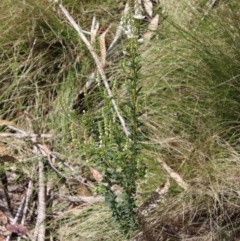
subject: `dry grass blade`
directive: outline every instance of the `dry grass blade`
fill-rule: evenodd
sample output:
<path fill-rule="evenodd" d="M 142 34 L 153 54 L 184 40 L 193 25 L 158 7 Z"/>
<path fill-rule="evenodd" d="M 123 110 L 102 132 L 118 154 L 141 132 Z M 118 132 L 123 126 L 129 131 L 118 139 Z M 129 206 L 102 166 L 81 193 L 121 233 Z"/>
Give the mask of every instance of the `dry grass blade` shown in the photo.
<path fill-rule="evenodd" d="M 121 23 L 120 23 L 116 31 L 114 38 L 109 47 L 107 51 L 107 59 L 109 59 L 113 50 L 114 50 L 122 36 L 124 31 L 124 29 Z M 123 11 L 123 16 L 126 17 L 129 11 L 129 7 L 128 3 L 126 3 Z"/>
<path fill-rule="evenodd" d="M 96 21 L 96 17 L 94 16 L 92 20 L 91 31 L 91 44 L 93 44 L 96 40 L 96 36 L 99 29 L 99 23 L 100 22 Z"/>
<path fill-rule="evenodd" d="M 105 37 L 107 33 L 111 27 L 111 23 L 110 26 L 101 34 L 99 39 L 100 43 L 100 49 L 101 57 L 101 61 L 103 65 L 104 66 L 105 66 L 107 53 L 106 46 Z"/>
<path fill-rule="evenodd" d="M 14 122 L 6 120 L 0 119 L 0 126 L 16 126 L 16 124 Z"/>

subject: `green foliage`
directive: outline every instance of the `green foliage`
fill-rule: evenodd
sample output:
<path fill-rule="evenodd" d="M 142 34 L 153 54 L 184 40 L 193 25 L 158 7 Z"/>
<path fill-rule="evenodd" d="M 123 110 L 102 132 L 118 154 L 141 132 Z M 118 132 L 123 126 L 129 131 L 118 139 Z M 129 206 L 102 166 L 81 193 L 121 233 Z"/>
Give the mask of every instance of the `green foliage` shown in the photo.
<path fill-rule="evenodd" d="M 89 107 L 89 100 L 87 90 L 85 94 L 84 104 L 86 109 L 80 119 L 74 115 L 71 111 L 68 112 L 74 122 L 79 121 L 84 133 L 83 144 L 78 143 L 85 156 L 86 161 L 91 165 L 96 165 L 103 175 L 102 183 L 102 187 L 97 189 L 102 191 L 107 205 L 111 210 L 113 219 L 119 226 L 122 231 L 125 233 L 138 228 L 136 199 L 137 181 L 145 175 L 145 168 L 143 164 L 141 151 L 142 147 L 140 144 L 141 137 L 139 129 L 142 124 L 139 120 L 141 114 L 138 101 L 141 92 L 140 81 L 140 57 L 138 51 L 139 46 L 138 37 L 140 26 L 139 20 L 133 19 L 132 15 L 129 15 L 127 20 L 129 25 L 131 22 L 132 33 L 132 37 L 128 39 L 125 49 L 125 56 L 121 63 L 124 79 L 123 84 L 126 88 L 126 95 L 124 101 L 120 99 L 115 88 L 115 84 L 112 85 L 114 94 L 114 98 L 121 107 L 121 112 L 123 117 L 126 122 L 129 132 L 129 136 L 125 135 L 122 127 L 119 122 L 111 101 L 105 89 L 99 76 L 97 76 L 98 89 L 103 101 L 103 106 L 100 110 L 100 116 L 93 115 Z M 73 139 L 75 139 L 73 129 Z"/>

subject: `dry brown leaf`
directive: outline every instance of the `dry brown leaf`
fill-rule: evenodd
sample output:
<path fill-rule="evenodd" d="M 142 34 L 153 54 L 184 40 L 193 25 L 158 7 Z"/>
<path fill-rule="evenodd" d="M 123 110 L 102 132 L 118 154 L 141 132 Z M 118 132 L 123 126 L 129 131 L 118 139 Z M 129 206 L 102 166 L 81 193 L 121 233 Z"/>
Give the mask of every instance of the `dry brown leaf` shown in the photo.
<path fill-rule="evenodd" d="M 123 191 L 123 188 L 115 184 L 115 186 L 114 184 L 111 188 L 111 190 L 115 192 L 116 195 L 121 195 Z"/>
<path fill-rule="evenodd" d="M 27 232 L 27 231 L 26 227 L 22 226 L 24 225 L 16 224 L 11 225 L 13 224 L 6 224 L 6 226 L 5 226 L 8 231 L 18 234 L 26 234 Z"/>
<path fill-rule="evenodd" d="M 146 40 L 150 40 L 153 34 L 153 33 L 149 31 L 143 34 L 143 39 Z"/>
<path fill-rule="evenodd" d="M 2 156 L 6 156 L 10 154 L 10 153 L 6 146 L 5 147 L 5 143 L 4 145 L 1 141 L 0 144 L 0 158 Z"/>
<path fill-rule="evenodd" d="M 101 183 L 103 178 L 101 173 L 95 169 L 91 167 L 90 166 L 90 170 L 94 178 L 97 182 L 97 183 Z"/>
<path fill-rule="evenodd" d="M 92 196 L 92 193 L 90 189 L 85 185 L 81 183 L 79 183 L 77 191 L 77 195 L 80 196 Z"/>
<path fill-rule="evenodd" d="M 143 0 L 143 4 L 145 8 L 146 11 L 151 18 L 153 13 L 153 12 L 152 8 L 153 10 L 153 5 L 151 0 Z"/>
<path fill-rule="evenodd" d="M 152 31 L 156 31 L 158 27 L 159 21 L 159 14 L 156 14 L 152 20 L 151 21 L 148 27 L 148 29 Z"/>
<path fill-rule="evenodd" d="M 51 151 L 46 144 L 42 143 L 44 144 L 38 143 L 37 144 L 37 145 L 40 151 L 43 156 L 49 156 L 51 153 Z"/>
<path fill-rule="evenodd" d="M 146 40 L 150 40 L 152 38 L 154 31 L 156 31 L 158 27 L 159 19 L 159 14 L 157 14 L 151 21 L 148 27 L 149 30 L 151 30 L 147 32 L 143 35 L 143 39 Z"/>
<path fill-rule="evenodd" d="M 106 52 L 107 54 L 106 48 L 105 37 L 107 33 L 111 27 L 113 25 L 109 24 L 111 25 L 101 34 L 99 39 L 100 43 L 100 47 L 101 59 L 102 64 L 104 67 L 106 60 Z"/>
<path fill-rule="evenodd" d="M 103 178 L 101 173 L 95 169 L 91 167 L 90 166 L 90 170 L 94 178 L 97 182 L 97 183 L 101 183 Z M 113 185 L 111 188 L 111 190 L 115 192 L 117 196 L 118 195 L 121 195 L 123 190 L 122 187 L 121 187 L 117 185 Z M 104 184 L 102 185 L 106 185 L 108 184 Z"/>
<path fill-rule="evenodd" d="M 0 126 L 5 126 L 3 125 L 10 126 L 8 125 L 12 126 L 16 126 L 16 124 L 14 122 L 6 120 L 0 119 Z"/>
<path fill-rule="evenodd" d="M 8 223 L 8 219 L 4 213 L 0 210 L 0 222 L 4 225 L 6 225 Z"/>

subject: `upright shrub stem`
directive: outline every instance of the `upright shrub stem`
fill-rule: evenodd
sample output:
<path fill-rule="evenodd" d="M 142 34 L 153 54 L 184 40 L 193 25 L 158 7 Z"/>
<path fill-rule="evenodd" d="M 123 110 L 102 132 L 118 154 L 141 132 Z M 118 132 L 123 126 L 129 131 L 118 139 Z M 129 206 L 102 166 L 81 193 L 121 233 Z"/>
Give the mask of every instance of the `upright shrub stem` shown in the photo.
<path fill-rule="evenodd" d="M 141 1 L 137 0 L 135 3 L 135 16 L 128 8 L 128 14 L 124 14 L 122 19 L 121 24 L 128 38 L 125 50 L 125 57 L 121 64 L 124 75 L 124 84 L 127 88 L 126 98 L 127 104 L 113 95 L 103 69 L 103 65 L 99 59 L 92 46 L 87 39 L 79 26 L 73 19 L 61 3 L 58 3 L 59 7 L 86 45 L 94 59 L 99 73 L 96 80 L 98 84 L 100 94 L 104 101 L 104 105 L 102 111 L 101 121 L 86 111 L 81 118 L 81 123 L 85 130 L 84 141 L 81 147 L 85 155 L 86 160 L 97 166 L 101 170 L 103 175 L 102 182 L 102 191 L 105 197 L 105 200 L 111 211 L 113 219 L 119 226 L 124 233 L 129 233 L 129 231 L 138 228 L 136 202 L 136 181 L 146 173 L 141 162 L 140 153 L 141 148 L 139 143 L 140 137 L 138 131 L 140 123 L 138 119 L 139 115 L 138 98 L 140 91 L 139 84 L 140 58 L 138 53 L 140 20 L 143 18 L 139 5 Z M 122 106 L 121 115 L 116 100 Z M 84 100 L 88 106 L 87 92 L 86 95 Z M 101 87 L 102 82 L 106 89 Z M 115 121 L 117 115 L 119 122 Z M 121 135 L 123 130 L 125 135 Z"/>

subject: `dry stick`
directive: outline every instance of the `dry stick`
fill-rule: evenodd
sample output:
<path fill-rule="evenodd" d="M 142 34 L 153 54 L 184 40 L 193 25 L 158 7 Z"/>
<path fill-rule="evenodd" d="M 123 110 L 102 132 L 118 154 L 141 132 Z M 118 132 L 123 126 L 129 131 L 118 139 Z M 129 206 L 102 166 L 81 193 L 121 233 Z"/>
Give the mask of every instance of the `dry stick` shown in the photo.
<path fill-rule="evenodd" d="M 12 224 L 16 224 L 17 221 L 24 206 L 25 201 L 26 197 L 25 195 L 22 199 L 17 211 L 17 212 L 15 216 Z M 12 233 L 9 235 L 8 235 L 5 241 L 9 241 L 11 239 Z M 17 240 L 20 240 L 21 239 L 19 236 Z"/>
<path fill-rule="evenodd" d="M 74 169 L 73 167 L 72 167 L 62 160 L 55 154 L 51 152 L 51 151 L 46 144 L 36 143 L 35 144 L 35 145 L 40 151 L 43 156 L 48 158 L 48 161 L 50 165 L 55 172 L 62 177 L 63 177 L 67 180 L 71 179 L 72 180 L 76 180 L 83 184 L 84 185 L 92 188 L 94 187 L 92 184 L 88 183 L 86 178 L 84 178 L 77 173 Z M 69 178 L 64 175 L 53 165 L 54 159 L 56 159 L 60 161 L 71 170 L 74 175 L 74 178 Z"/>
<path fill-rule="evenodd" d="M 97 33 L 99 29 L 99 23 L 100 22 L 96 21 L 96 17 L 94 16 L 92 20 L 91 31 L 91 44 L 93 44 L 95 42 Z"/>
<path fill-rule="evenodd" d="M 16 127 L 11 125 L 7 125 L 9 129 L 13 130 L 22 134 L 22 135 L 26 135 L 27 137 L 27 132 L 24 131 Z"/>
<path fill-rule="evenodd" d="M 14 218 L 13 224 L 16 224 L 18 220 L 23 209 L 26 197 L 26 195 L 24 195 L 23 198 L 22 198 L 16 214 Z"/>
<path fill-rule="evenodd" d="M 29 134 L 25 131 L 16 127 L 11 125 L 7 125 L 8 128 L 17 132 L 20 132 L 18 133 L 0 133 L 0 136 L 3 137 L 12 137 L 21 138 L 25 138 L 29 137 L 33 139 L 31 140 L 34 142 L 36 142 L 36 138 L 39 137 L 46 138 L 50 138 L 54 136 L 51 134 L 39 134 L 29 133 Z"/>
<path fill-rule="evenodd" d="M 35 137 L 36 139 L 36 137 L 43 138 L 51 138 L 54 136 L 51 134 L 39 134 L 41 135 L 35 134 L 19 133 L 0 133 L 0 137 L 13 137 L 21 139 L 22 137 L 22 139 L 25 138 L 31 138 Z M 15 130 L 17 129 L 15 128 L 14 128 Z"/>
<path fill-rule="evenodd" d="M 58 157 L 54 154 L 52 154 L 52 153 L 48 155 L 48 161 L 53 170 L 60 176 L 63 178 L 67 180 L 72 180 L 76 181 L 76 180 L 84 185 L 90 187 L 88 188 L 92 188 L 95 186 L 90 183 L 88 183 L 87 179 L 86 179 L 82 177 L 74 171 L 74 169 L 69 165 L 65 163 L 67 162 L 64 162 Z M 52 161 L 53 159 L 57 159 L 62 161 L 65 166 L 66 166 L 73 172 L 74 176 L 73 178 L 69 177 L 66 176 L 57 169 L 54 165 Z"/>
<path fill-rule="evenodd" d="M 92 184 L 87 182 L 87 179 L 86 179 L 82 177 L 75 171 L 73 167 L 68 164 L 67 162 L 63 162 L 63 164 L 71 170 L 74 175 L 75 179 L 76 180 L 83 184 L 84 185 L 89 187 L 90 188 L 94 188 L 94 184 L 93 186 Z"/>
<path fill-rule="evenodd" d="M 116 31 L 115 36 L 113 40 L 108 48 L 106 52 L 106 59 L 107 61 L 110 60 L 115 48 L 116 48 L 123 34 L 124 30 L 124 29 L 121 23 L 120 23 Z M 96 76 L 96 71 L 94 70 L 89 76 L 88 80 L 85 84 L 84 88 L 80 91 L 76 97 L 75 100 L 77 100 L 78 96 L 84 92 L 84 90 L 83 89 L 85 88 L 88 90 L 93 83 L 95 82 Z M 96 31 L 99 27 L 99 23 L 97 22 L 96 24 L 96 20 L 94 16 L 92 23 L 91 32 L 91 44 L 93 44 L 93 38 L 95 42 L 96 35 Z M 129 9 L 127 2 L 123 13 L 124 13 L 125 16 L 128 12 L 128 8 Z M 95 24 L 95 28 L 94 26 Z"/>
<path fill-rule="evenodd" d="M 23 214 L 21 224 L 23 225 L 25 221 L 28 209 L 29 201 L 30 203 L 30 198 L 32 194 L 33 190 L 33 182 L 31 179 L 28 184 L 28 187 L 26 195 L 25 204 L 23 211 Z"/>
<path fill-rule="evenodd" d="M 98 70 L 100 74 L 108 94 L 109 98 L 111 98 L 111 101 L 114 109 L 117 114 L 119 120 L 123 129 L 123 130 L 127 137 L 129 137 L 130 133 L 128 129 L 127 128 L 125 121 L 121 115 L 119 111 L 116 103 L 109 85 L 103 67 L 103 65 L 99 59 L 98 55 L 95 52 L 92 46 L 83 33 L 81 28 L 75 21 L 69 13 L 62 4 L 58 2 L 58 5 L 62 12 L 68 20 L 69 22 L 77 32 L 80 37 L 87 47 L 91 54 L 96 64 Z"/>
<path fill-rule="evenodd" d="M 45 226 L 46 210 L 45 193 L 44 174 L 44 166 L 42 161 L 40 159 L 38 163 L 39 171 L 39 183 L 38 202 L 38 215 L 36 224 L 38 233 L 37 234 L 35 237 L 37 236 L 37 241 L 44 241 L 45 239 Z"/>
<path fill-rule="evenodd" d="M 17 211 L 17 212 L 11 224 L 12 224 L 13 227 L 17 227 L 17 226 L 21 227 L 17 224 L 16 226 L 13 224 L 16 224 L 21 212 L 24 207 L 24 203 L 25 203 L 26 196 L 25 195 L 22 199 Z M 11 237 L 13 233 L 12 231 L 11 234 L 6 237 L 5 241 L 7 241 L 11 240 Z M 18 237 L 17 241 L 18 239 L 18 241 L 21 240 L 21 237 Z M 23 225 L 22 228 L 26 230 L 27 231 Z M 27 233 L 26 234 L 27 236 Z"/>
<path fill-rule="evenodd" d="M 201 21 L 203 21 L 207 15 L 208 15 L 210 11 L 214 6 L 218 0 L 211 0 L 213 1 L 209 4 L 209 8 L 205 14 L 201 19 Z"/>
<path fill-rule="evenodd" d="M 164 198 L 170 187 L 170 181 L 168 177 L 165 183 L 160 185 L 151 196 L 148 200 L 139 207 L 138 212 L 139 214 L 146 217 L 147 216 L 151 213 L 157 208 L 158 204 L 164 200 Z"/>
<path fill-rule="evenodd" d="M 180 176 L 179 174 L 174 171 L 163 161 L 159 158 L 157 158 L 157 160 L 160 164 L 168 173 L 171 177 L 172 178 L 177 182 L 179 186 L 180 186 L 185 190 L 187 190 L 189 186 Z"/>
<path fill-rule="evenodd" d="M 76 180 L 80 182 L 86 186 L 88 186 L 91 188 L 95 187 L 91 184 L 85 181 L 87 181 L 87 180 L 76 173 L 72 167 L 64 162 L 63 164 L 69 168 L 74 174 L 75 176 L 74 178 L 70 178 L 66 176 L 56 169 L 51 160 L 54 158 L 59 160 L 63 162 L 58 156 L 51 152 L 47 146 L 45 144 L 37 143 L 36 140 L 37 136 L 38 137 L 50 138 L 54 135 L 50 134 L 29 134 L 23 130 L 20 129 L 13 126 L 8 125 L 8 128 L 18 132 L 21 132 L 19 133 L 0 133 L 0 137 L 8 137 L 25 138 L 30 137 L 32 142 L 40 151 L 43 156 L 48 158 L 49 163 L 53 170 L 62 177 L 66 179 L 67 180 Z"/>
<path fill-rule="evenodd" d="M 36 226 L 34 232 L 34 240 L 39 241 L 44 241 L 45 239 L 45 231 L 46 233 L 45 225 L 46 211 L 45 192 L 44 172 L 44 165 L 39 156 L 38 168 L 39 176 L 38 184 L 39 182 L 38 201 L 38 213 L 36 222 Z M 41 154 L 40 153 L 40 151 L 36 145 L 34 145 L 33 148 L 33 152 L 37 155 Z M 29 122 L 29 126 L 32 127 L 32 117 L 31 119 L 27 113 L 26 118 L 26 120 Z M 37 139 L 36 137 L 32 137 L 31 139 L 32 143 L 37 143 Z"/>
<path fill-rule="evenodd" d="M 25 205 L 23 209 L 23 213 L 22 217 L 21 224 L 24 225 L 28 209 L 30 198 L 32 194 L 33 188 L 33 183 L 31 179 L 28 184 L 28 187 L 27 192 L 25 196 Z M 18 237 L 17 241 L 20 241 L 21 239 L 21 237 Z"/>
<path fill-rule="evenodd" d="M 52 193 L 52 198 L 61 200 L 65 200 L 71 202 L 85 202 L 91 204 L 97 203 L 100 202 L 104 202 L 104 197 L 100 196 L 72 196 L 56 194 L 57 193 L 53 194 Z"/>
<path fill-rule="evenodd" d="M 38 212 L 37 223 L 34 235 L 36 241 L 37 236 L 38 237 L 37 241 L 44 241 L 45 237 L 45 226 L 43 221 L 45 220 L 45 208 L 45 188 L 44 181 L 43 168 L 43 164 L 40 160 L 39 162 L 39 201 Z M 32 134 L 28 134 L 24 131 L 11 125 L 6 125 L 8 126 L 8 128 L 20 133 L 20 134 L 17 133 L 13 136 L 19 138 L 31 137 L 31 141 L 36 144 L 36 138 L 40 135 Z M 28 188 L 29 193 L 28 191 L 26 198 L 26 202 L 24 214 L 26 217 L 27 208 L 27 204 L 28 206 L 31 191 L 30 192 Z M 34 146 L 36 154 L 38 153 L 37 147 L 35 146 Z M 15 220 L 12 220 L 13 223 L 15 223 Z M 31 189 L 31 185 L 29 182 L 30 187 L 29 188 Z M 11 134 L 9 133 L 2 133 L 5 134 Z M 32 121 L 28 119 L 29 122 Z M 10 239 L 10 236 L 7 238 Z M 9 135 L 7 136 L 11 136 L 13 135 Z"/>

